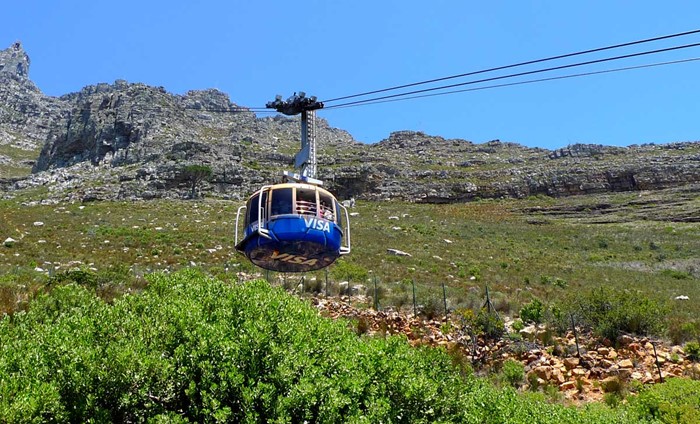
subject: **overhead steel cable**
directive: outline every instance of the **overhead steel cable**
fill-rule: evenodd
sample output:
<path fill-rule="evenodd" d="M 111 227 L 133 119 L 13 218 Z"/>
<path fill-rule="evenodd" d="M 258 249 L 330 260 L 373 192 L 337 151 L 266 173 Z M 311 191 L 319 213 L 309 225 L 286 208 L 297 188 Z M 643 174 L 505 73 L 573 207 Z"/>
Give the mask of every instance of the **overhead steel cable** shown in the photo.
<path fill-rule="evenodd" d="M 276 111 L 265 108 L 253 108 L 241 107 L 227 108 L 211 109 L 203 108 L 185 107 L 177 110 L 188 111 L 197 111 L 204 112 L 225 113 L 278 113 Z M 155 112 L 162 111 L 167 108 L 161 107 L 148 107 L 144 108 L 139 108 L 128 111 L 130 113 Z M 93 110 L 89 107 L 83 107 L 79 109 L 73 111 L 75 112 L 88 112 Z M 111 110 L 117 110 L 116 108 Z"/>
<path fill-rule="evenodd" d="M 207 112 L 237 113 L 252 112 L 258 113 L 265 112 L 272 112 L 276 113 L 276 111 L 271 111 L 270 109 L 258 107 L 252 108 L 245 107 L 229 108 L 222 108 L 214 109 L 186 107 L 185 106 L 184 110 L 189 110 Z"/>
<path fill-rule="evenodd" d="M 390 95 L 382 96 L 369 99 L 359 100 L 326 107 L 325 110 L 358 104 L 362 104 L 387 99 L 407 96 L 422 93 L 487 82 L 552 71 L 618 60 L 678 50 L 700 46 L 700 42 L 686 45 L 672 47 L 617 56 L 564 65 L 500 76 L 487 78 L 442 86 L 429 88 Z"/>
<path fill-rule="evenodd" d="M 521 85 L 558 80 L 617 72 L 639 69 L 697 61 L 700 61 L 700 56 L 699 57 L 663 62 L 618 68 L 574 74 L 524 81 L 470 88 L 469 89 L 453 90 L 444 92 L 418 95 L 414 96 L 382 100 L 378 100 L 366 103 L 342 106 L 330 107 L 326 109 L 338 109 L 355 107 L 376 104 L 388 103 L 423 98 L 440 96 L 444 95 L 498 88 Z"/>
<path fill-rule="evenodd" d="M 359 97 L 421 85 L 448 80 L 458 78 L 486 73 L 539 63 L 582 55 L 630 46 L 679 37 L 700 33 L 700 29 L 634 41 L 618 44 L 560 55 L 517 63 L 509 65 L 501 66 L 460 74 L 400 85 L 387 88 L 364 92 L 362 93 L 323 100 L 322 102 L 325 103 Z"/>

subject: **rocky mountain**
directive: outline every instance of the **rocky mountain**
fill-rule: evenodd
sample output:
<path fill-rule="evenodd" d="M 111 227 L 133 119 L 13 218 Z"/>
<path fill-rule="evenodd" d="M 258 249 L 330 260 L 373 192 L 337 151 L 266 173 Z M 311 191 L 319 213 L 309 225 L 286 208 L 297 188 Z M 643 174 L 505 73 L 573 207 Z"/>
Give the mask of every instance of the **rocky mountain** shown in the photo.
<path fill-rule="evenodd" d="M 33 165 L 50 131 L 63 114 L 66 106 L 61 100 L 44 95 L 29 78 L 29 57 L 18 41 L 7 49 L 0 51 L 0 177 L 11 177 L 21 175 L 26 175 Z"/>
<path fill-rule="evenodd" d="M 56 200 L 136 199 L 190 196 L 190 183 L 184 168 L 189 165 L 209 165 L 213 170 L 212 178 L 200 185 L 202 195 L 241 200 L 265 183 L 277 180 L 282 169 L 289 169 L 299 145 L 299 118 L 259 117 L 246 108 L 232 103 L 227 95 L 216 90 L 191 91 L 183 95 L 170 94 L 164 88 L 123 81 L 89 86 L 58 98 L 46 96 L 29 80 L 29 58 L 18 42 L 0 53 L 0 185 L 9 197 L 18 190 L 41 186 L 48 190 L 47 196 Z M 447 139 L 418 132 L 400 131 L 375 144 L 361 144 L 345 131 L 330 127 L 324 119 L 317 119 L 317 140 L 319 152 L 319 176 L 340 198 L 395 199 L 423 202 L 461 202 L 477 198 L 523 197 L 534 195 L 563 196 L 613 191 L 652 190 L 700 183 L 700 141 L 618 147 L 579 144 L 553 151 L 495 140 L 479 144 L 459 139 Z"/>

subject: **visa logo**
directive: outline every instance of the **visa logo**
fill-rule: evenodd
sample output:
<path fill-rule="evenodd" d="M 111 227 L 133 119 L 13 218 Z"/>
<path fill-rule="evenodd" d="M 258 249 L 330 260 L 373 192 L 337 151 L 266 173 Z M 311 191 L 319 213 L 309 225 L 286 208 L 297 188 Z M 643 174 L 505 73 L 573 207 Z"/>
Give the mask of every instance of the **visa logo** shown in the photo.
<path fill-rule="evenodd" d="M 326 232 L 330 232 L 330 226 L 328 221 L 322 220 L 315 218 L 305 218 L 306 227 L 309 228 L 319 230 Z"/>
<path fill-rule="evenodd" d="M 296 264 L 308 265 L 313 266 L 318 262 L 318 259 L 309 259 L 305 257 L 297 255 L 292 255 L 285 253 L 281 254 L 275 250 L 270 257 L 270 259 L 291 263 Z"/>

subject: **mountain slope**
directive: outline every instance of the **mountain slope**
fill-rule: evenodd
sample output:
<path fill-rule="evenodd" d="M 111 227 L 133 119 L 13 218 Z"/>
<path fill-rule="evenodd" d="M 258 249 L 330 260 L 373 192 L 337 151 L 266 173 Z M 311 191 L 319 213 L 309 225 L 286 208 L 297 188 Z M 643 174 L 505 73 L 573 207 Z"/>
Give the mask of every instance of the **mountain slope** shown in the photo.
<path fill-rule="evenodd" d="M 50 197 L 65 200 L 176 198 L 190 196 L 190 184 L 183 169 L 190 164 L 210 165 L 214 176 L 199 187 L 205 195 L 240 200 L 265 183 L 278 180 L 281 170 L 290 169 L 299 144 L 299 120 L 281 116 L 261 118 L 230 101 L 226 94 L 215 90 L 193 91 L 177 96 L 157 87 L 123 81 L 89 86 L 80 91 L 57 98 L 45 96 L 28 78 L 29 58 L 18 43 L 0 53 L 0 78 L 5 81 L 0 92 L 0 184 L 7 192 L 40 186 L 48 187 Z M 402 130 L 375 144 L 360 144 L 343 130 L 330 127 L 324 119 L 317 119 L 317 140 L 319 152 L 319 176 L 340 198 L 393 199 L 435 203 L 462 202 L 477 198 L 524 197 L 534 195 L 563 196 L 619 191 L 656 190 L 700 183 L 700 142 L 690 142 L 622 147 L 577 144 L 553 151 L 496 140 L 481 144 Z M 18 180 L 7 177 L 25 176 L 32 165 L 32 176 Z"/>

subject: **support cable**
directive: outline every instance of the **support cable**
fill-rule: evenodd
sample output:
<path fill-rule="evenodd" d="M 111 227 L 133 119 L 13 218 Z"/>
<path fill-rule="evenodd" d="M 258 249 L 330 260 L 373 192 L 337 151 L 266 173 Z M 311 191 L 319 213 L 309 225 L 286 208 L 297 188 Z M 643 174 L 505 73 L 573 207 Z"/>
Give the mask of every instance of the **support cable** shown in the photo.
<path fill-rule="evenodd" d="M 631 70 L 655 67 L 667 65 L 691 62 L 696 61 L 700 61 L 700 57 L 686 59 L 626 67 L 597 71 L 574 74 L 538 79 L 478 87 L 427 94 L 390 99 L 372 101 L 364 103 L 351 105 L 340 105 L 327 107 L 326 109 L 338 109 L 385 103 L 397 102 L 401 101 L 440 96 L 459 93 L 484 90 L 498 88 L 521 85 L 558 80 L 568 79 L 587 76 L 626 71 Z"/>
<path fill-rule="evenodd" d="M 364 104 L 381 100 L 407 96 L 422 93 L 475 84 L 540 73 L 606 62 L 672 51 L 690 48 L 700 46 L 700 42 L 684 45 L 617 56 L 564 65 L 500 76 L 487 78 L 442 86 L 406 92 L 397 94 L 382 96 L 374 98 L 354 101 L 326 107 L 326 109 L 330 109 L 359 104 Z"/>
<path fill-rule="evenodd" d="M 362 93 L 323 100 L 324 103 L 343 100 L 405 88 L 458 78 L 486 73 L 518 67 L 533 64 L 598 52 L 636 45 L 700 33 L 700 29 L 634 41 L 618 44 L 560 55 L 517 63 L 509 65 L 501 66 L 460 74 L 395 86 L 387 88 L 364 92 Z"/>

